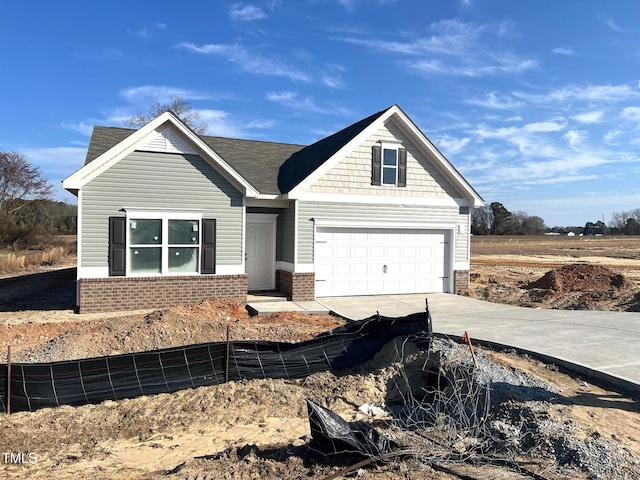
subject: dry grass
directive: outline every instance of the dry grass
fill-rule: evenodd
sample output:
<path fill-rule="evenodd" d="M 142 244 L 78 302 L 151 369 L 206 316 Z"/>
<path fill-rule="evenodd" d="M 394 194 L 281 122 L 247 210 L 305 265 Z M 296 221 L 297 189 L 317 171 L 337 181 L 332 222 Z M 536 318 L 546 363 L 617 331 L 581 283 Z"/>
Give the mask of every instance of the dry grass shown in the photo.
<path fill-rule="evenodd" d="M 619 258 L 640 259 L 640 236 L 610 236 L 598 237 L 590 236 L 578 237 L 556 236 L 473 236 L 471 242 L 471 257 L 486 255 L 521 255 L 526 256 L 553 255 L 573 257 L 578 258 L 586 256 L 597 256 Z"/>
<path fill-rule="evenodd" d="M 77 250 L 76 243 L 76 237 L 72 236 L 66 237 L 60 236 L 52 239 L 49 246 L 37 251 L 28 251 L 18 252 L 4 251 L 0 252 L 0 274 L 5 274 L 18 273 L 27 269 L 40 266 L 50 266 L 59 263 L 68 256 L 75 255 Z"/>

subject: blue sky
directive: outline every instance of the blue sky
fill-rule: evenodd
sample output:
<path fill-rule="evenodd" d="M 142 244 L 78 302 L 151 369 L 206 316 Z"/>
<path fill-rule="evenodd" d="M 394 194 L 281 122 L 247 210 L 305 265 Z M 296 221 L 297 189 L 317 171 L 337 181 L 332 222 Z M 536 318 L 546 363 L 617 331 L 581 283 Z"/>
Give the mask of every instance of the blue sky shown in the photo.
<path fill-rule="evenodd" d="M 215 1 L 111 1 L 103 2 L 0 0 L 2 74 L 0 78 L 0 149 L 24 153 L 58 189 L 57 198 L 74 203 L 74 196 L 63 192 L 59 182 L 82 166 L 93 125 L 121 126 L 124 119 L 177 95 L 187 99 L 209 126 L 208 135 L 308 144 L 393 104 L 398 104 L 464 175 L 488 203 L 498 200 L 508 209 L 542 217 L 548 225 L 584 225 L 585 221 L 609 220 L 611 213 L 640 208 L 640 4 L 634 0 L 601 1 L 425 0 L 278 0 L 237 2 Z"/>

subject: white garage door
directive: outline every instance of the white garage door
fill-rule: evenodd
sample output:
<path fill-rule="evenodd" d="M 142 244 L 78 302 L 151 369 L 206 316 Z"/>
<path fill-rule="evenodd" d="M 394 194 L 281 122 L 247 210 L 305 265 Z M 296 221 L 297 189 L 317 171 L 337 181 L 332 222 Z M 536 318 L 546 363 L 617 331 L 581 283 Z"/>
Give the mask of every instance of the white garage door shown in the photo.
<path fill-rule="evenodd" d="M 434 230 L 387 229 L 325 227 L 318 227 L 316 231 L 315 246 L 316 297 L 331 296 L 440 292 L 448 292 L 449 252 L 449 232 Z"/>

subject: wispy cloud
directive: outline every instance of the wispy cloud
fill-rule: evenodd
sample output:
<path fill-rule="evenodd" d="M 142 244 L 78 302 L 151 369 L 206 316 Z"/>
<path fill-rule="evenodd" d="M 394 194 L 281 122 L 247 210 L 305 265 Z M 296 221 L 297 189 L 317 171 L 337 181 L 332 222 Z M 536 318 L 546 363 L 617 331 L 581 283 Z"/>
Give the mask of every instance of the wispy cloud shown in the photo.
<path fill-rule="evenodd" d="M 188 100 L 213 100 L 217 97 L 208 93 L 178 87 L 155 85 L 146 85 L 142 86 L 130 87 L 121 90 L 120 95 L 131 103 L 152 102 L 158 102 L 162 103 L 170 101 L 173 97 L 181 97 Z"/>
<path fill-rule="evenodd" d="M 640 122 L 640 107 L 626 107 L 622 110 L 621 117 L 621 118 L 632 121 L 636 122 L 636 121 Z"/>
<path fill-rule="evenodd" d="M 229 6 L 229 15 L 231 20 L 238 21 L 249 21 L 258 20 L 266 17 L 267 16 L 261 7 L 253 5 L 237 3 Z"/>
<path fill-rule="evenodd" d="M 465 99 L 465 103 L 485 108 L 503 110 L 510 110 L 518 108 L 524 105 L 522 101 L 513 99 L 511 96 L 505 95 L 501 95 L 496 92 L 491 92 L 486 94 L 484 98 Z"/>
<path fill-rule="evenodd" d="M 347 108 L 339 105 L 328 103 L 321 105 L 317 104 L 312 97 L 306 96 L 300 96 L 297 92 L 287 91 L 271 92 L 266 95 L 267 100 L 280 104 L 298 113 L 314 113 L 326 115 L 335 115 L 350 118 L 354 116 L 354 112 Z"/>
<path fill-rule="evenodd" d="M 537 93 L 531 94 L 523 92 L 513 92 L 514 96 L 524 99 L 534 103 L 550 103 L 578 101 L 593 102 L 617 102 L 640 98 L 640 88 L 622 84 L 624 85 L 591 85 L 583 86 L 571 85 L 557 89 L 553 89 L 546 93 L 539 94 Z"/>
<path fill-rule="evenodd" d="M 364 5 L 369 6 L 376 3 L 380 5 L 384 5 L 396 3 L 397 0 L 378 0 L 375 2 L 368 0 L 366 2 L 361 0 L 337 0 L 337 3 L 345 9 L 347 13 L 354 13 L 357 7 L 360 3 Z"/>
<path fill-rule="evenodd" d="M 568 56 L 572 56 L 576 55 L 575 51 L 571 48 L 561 47 L 557 47 L 552 50 L 552 54 L 553 53 L 560 55 Z"/>
<path fill-rule="evenodd" d="M 200 54 L 225 57 L 228 61 L 236 64 L 243 71 L 254 74 L 284 77 L 297 81 L 309 82 L 310 78 L 307 74 L 295 68 L 276 58 L 269 58 L 264 55 L 251 52 L 243 46 L 238 44 L 207 44 L 199 46 L 188 42 L 184 42 L 177 45 L 178 48 Z"/>
<path fill-rule="evenodd" d="M 504 57 L 506 58 L 497 58 L 497 63 L 490 65 L 456 65 L 446 62 L 438 60 L 423 60 L 415 62 L 406 62 L 407 65 L 417 71 L 428 74 L 435 74 L 470 77 L 477 77 L 490 76 L 502 74 L 514 74 L 537 67 L 539 63 L 535 60 L 520 60 Z"/>
<path fill-rule="evenodd" d="M 84 145 L 80 147 L 41 147 L 21 148 L 21 153 L 25 154 L 31 163 L 39 168 L 42 174 L 53 186 L 53 197 L 58 201 L 64 201 L 71 204 L 77 204 L 77 197 L 76 197 L 62 188 L 62 180 L 72 173 L 81 168 L 84 164 L 88 147 Z"/>
<path fill-rule="evenodd" d="M 390 41 L 377 38 L 373 39 L 363 39 L 352 37 L 341 38 L 342 41 L 390 53 L 410 55 L 422 55 L 427 53 L 454 56 L 460 55 L 468 50 L 487 28 L 455 19 L 453 20 L 443 20 L 429 25 L 434 34 L 429 37 L 415 39 L 409 42 L 401 41 Z"/>
<path fill-rule="evenodd" d="M 326 71 L 322 75 L 322 83 L 326 86 L 331 88 L 338 89 L 344 88 L 344 82 L 342 78 L 342 74 L 345 69 L 342 65 L 334 64 L 325 64 Z"/>
<path fill-rule="evenodd" d="M 93 125 L 94 124 L 82 121 L 77 123 L 70 123 L 62 122 L 61 125 L 63 128 L 74 131 L 82 135 L 87 136 L 91 136 L 93 129 Z"/>
<path fill-rule="evenodd" d="M 448 156 L 457 154 L 461 151 L 468 145 L 471 140 L 469 137 L 461 137 L 463 138 L 454 137 L 445 134 L 438 137 L 434 139 L 435 143 L 440 150 Z"/>
<path fill-rule="evenodd" d="M 44 177 L 53 183 L 55 187 L 60 187 L 58 192 L 63 193 L 60 182 L 71 173 L 83 167 L 87 151 L 86 146 L 82 147 L 51 147 L 29 148 L 22 148 L 20 153 L 23 153 L 29 158 L 30 162 L 39 167 Z"/>
<path fill-rule="evenodd" d="M 587 124 L 595 124 L 600 122 L 605 112 L 601 110 L 596 111 L 586 112 L 572 116 L 571 118 L 580 123 Z"/>
<path fill-rule="evenodd" d="M 568 131 L 564 134 L 562 138 L 566 139 L 569 145 L 573 148 L 579 147 L 588 136 L 588 135 L 585 131 L 575 130 L 573 129 Z"/>
<path fill-rule="evenodd" d="M 522 184 L 531 184 L 571 182 L 597 178 L 597 174 L 589 171 L 583 173 L 583 170 L 590 170 L 610 162 L 606 159 L 595 155 L 579 153 L 569 154 L 570 150 L 563 154 L 564 158 L 545 161 L 534 161 L 528 160 L 516 165 L 502 165 L 498 168 L 488 170 L 479 178 L 483 183 L 518 182 Z"/>
<path fill-rule="evenodd" d="M 135 32 L 136 34 L 141 37 L 145 38 L 153 36 L 162 31 L 166 30 L 168 24 L 164 23 L 154 23 L 156 24 L 144 26 Z"/>
<path fill-rule="evenodd" d="M 508 35 L 514 27 L 507 22 L 493 25 L 479 25 L 454 19 L 448 19 L 433 23 L 429 27 L 433 35 L 414 39 L 410 41 L 388 40 L 376 38 L 343 37 L 338 40 L 389 54 L 404 56 L 398 60 L 403 64 L 422 74 L 477 77 L 507 74 L 517 74 L 527 70 L 538 68 L 538 59 L 521 57 L 500 47 L 493 48 L 491 44 L 494 38 Z"/>
<path fill-rule="evenodd" d="M 201 109 L 196 111 L 198 112 L 200 121 L 205 122 L 208 126 L 207 135 L 235 138 L 245 138 L 255 136 L 254 131 L 273 127 L 274 122 L 270 120 L 247 119 L 235 117 L 223 110 Z"/>
<path fill-rule="evenodd" d="M 612 19 L 608 17 L 602 17 L 602 20 L 608 28 L 616 32 L 621 32 L 624 30 L 619 26 L 618 26 L 616 22 Z"/>

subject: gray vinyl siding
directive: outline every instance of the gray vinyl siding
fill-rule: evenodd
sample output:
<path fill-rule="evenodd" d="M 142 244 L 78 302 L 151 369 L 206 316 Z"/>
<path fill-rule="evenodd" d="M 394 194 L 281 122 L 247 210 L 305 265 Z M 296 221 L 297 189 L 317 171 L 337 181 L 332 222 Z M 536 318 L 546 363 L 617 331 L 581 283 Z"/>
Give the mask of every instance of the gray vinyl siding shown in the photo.
<path fill-rule="evenodd" d="M 294 254 L 295 250 L 295 203 L 291 201 L 288 209 L 284 209 L 278 218 L 277 230 L 278 228 L 277 237 L 276 260 L 283 261 L 291 263 L 295 262 Z"/>
<path fill-rule="evenodd" d="M 294 202 L 289 202 L 289 208 L 276 208 L 254 207 L 247 207 L 247 213 L 264 214 L 277 214 L 276 235 L 276 261 L 284 261 L 294 263 L 294 227 L 295 223 L 294 206 Z"/>
<path fill-rule="evenodd" d="M 113 216 L 124 216 L 123 207 L 133 208 L 204 209 L 203 218 L 217 218 L 217 236 L 216 265 L 239 265 L 242 260 L 242 231 L 243 195 L 237 189 L 204 160 L 196 155 L 141 152 L 134 152 L 84 186 L 82 190 L 82 250 L 81 267 L 107 266 L 108 262 L 108 217 Z"/>
<path fill-rule="evenodd" d="M 433 224 L 435 229 L 440 224 L 449 226 L 454 225 L 460 228 L 459 233 L 455 231 L 454 262 L 462 262 L 469 261 L 469 214 L 459 207 L 455 206 L 385 205 L 354 203 L 343 203 L 298 201 L 298 263 L 309 264 L 313 263 L 313 218 L 327 218 L 358 221 L 410 223 L 412 222 Z"/>

